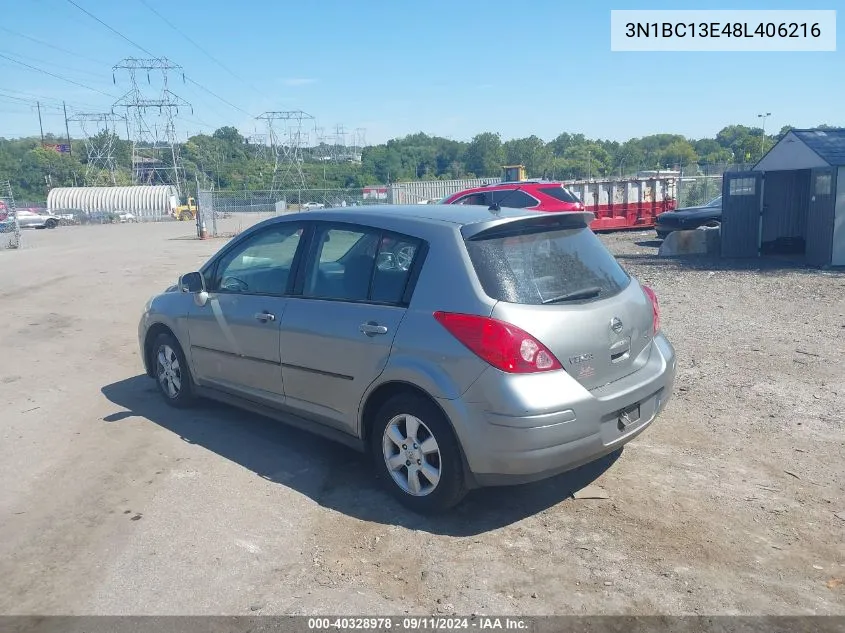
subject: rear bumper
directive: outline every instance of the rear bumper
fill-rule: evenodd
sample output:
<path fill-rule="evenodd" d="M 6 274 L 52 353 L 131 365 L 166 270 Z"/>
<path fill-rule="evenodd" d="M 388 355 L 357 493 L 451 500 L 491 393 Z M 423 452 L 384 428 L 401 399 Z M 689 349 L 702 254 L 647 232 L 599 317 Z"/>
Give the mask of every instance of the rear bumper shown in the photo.
<path fill-rule="evenodd" d="M 655 226 L 655 230 L 659 238 L 664 238 L 670 233 L 682 229 L 677 225 L 672 225 L 657 223 Z"/>
<path fill-rule="evenodd" d="M 676 371 L 674 348 L 660 333 L 654 340 L 649 360 L 636 372 L 604 387 L 588 391 L 562 371 L 530 376 L 533 382 L 531 393 L 524 390 L 525 376 L 513 378 L 493 369 L 486 370 L 475 384 L 458 400 L 440 400 L 441 405 L 450 417 L 463 448 L 473 483 L 479 486 L 517 484 L 540 480 L 596 460 L 619 449 L 645 430 L 665 407 L 671 394 Z M 624 425 L 620 420 L 620 411 L 639 404 L 639 418 L 629 416 Z"/>

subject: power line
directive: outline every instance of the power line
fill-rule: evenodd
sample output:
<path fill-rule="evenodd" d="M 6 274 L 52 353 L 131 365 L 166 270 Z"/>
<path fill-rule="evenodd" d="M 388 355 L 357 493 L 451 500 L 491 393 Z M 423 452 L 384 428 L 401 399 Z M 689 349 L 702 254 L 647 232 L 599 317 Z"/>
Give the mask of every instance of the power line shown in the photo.
<path fill-rule="evenodd" d="M 114 96 L 99 90 L 73 80 L 65 78 L 40 68 L 31 65 L 0 53 L 0 57 L 30 69 L 52 77 L 83 88 L 103 95 L 114 99 Z"/>
<path fill-rule="evenodd" d="M 118 31 L 99 18 L 80 6 L 73 0 L 66 0 L 71 4 L 102 25 L 126 41 L 156 59 L 157 56 Z M 243 113 L 248 116 L 252 117 L 252 115 L 194 80 L 188 77 L 184 78 L 212 96 L 231 107 Z"/>
<path fill-rule="evenodd" d="M 162 20 L 183 38 L 194 46 L 210 59 L 224 70 L 237 79 L 259 94 L 263 93 L 230 69 L 218 59 L 190 37 L 154 8 L 145 0 L 139 0 L 143 5 Z"/>
<path fill-rule="evenodd" d="M 49 107 L 61 109 L 62 99 L 10 89 L 11 88 L 0 88 L 0 96 L 7 96 L 15 99 L 24 100 L 30 103 L 34 104 L 38 102 L 42 102 L 42 107 Z M 101 107 L 90 103 L 80 102 L 67 102 L 68 105 L 74 108 L 79 107 L 90 109 Z M 45 102 L 52 102 L 57 104 L 53 106 L 45 105 Z"/>
<path fill-rule="evenodd" d="M 197 82 L 189 77 L 185 77 L 186 81 L 190 82 L 202 90 L 224 103 L 248 116 L 253 117 L 250 113 L 235 105 Z"/>
<path fill-rule="evenodd" d="M 0 30 L 4 31 L 11 34 L 31 41 L 40 45 L 48 47 L 64 53 L 78 57 L 98 64 L 105 65 L 105 62 L 100 61 L 52 44 L 43 40 L 0 26 Z"/>
<path fill-rule="evenodd" d="M 31 110 L 36 107 L 39 102 L 34 100 L 24 99 L 1 94 L 0 95 L 0 103 L 19 106 L 28 106 Z M 64 111 L 61 106 L 49 105 L 41 103 L 41 109 L 44 111 L 48 111 L 60 113 Z"/>
<path fill-rule="evenodd" d="M 103 78 L 101 74 L 93 72 L 59 64 L 41 59 L 34 58 L 28 55 L 26 59 L 32 62 L 47 65 L 55 69 L 86 75 L 90 77 L 96 77 L 102 80 Z M 0 51 L 0 53 L 4 53 L 8 55 L 15 55 L 8 51 Z"/>
<path fill-rule="evenodd" d="M 82 7 L 72 0 L 66 0 L 72 5 L 123 39 L 152 57 L 156 57 L 157 56 L 135 42 L 112 27 L 105 22 Z"/>

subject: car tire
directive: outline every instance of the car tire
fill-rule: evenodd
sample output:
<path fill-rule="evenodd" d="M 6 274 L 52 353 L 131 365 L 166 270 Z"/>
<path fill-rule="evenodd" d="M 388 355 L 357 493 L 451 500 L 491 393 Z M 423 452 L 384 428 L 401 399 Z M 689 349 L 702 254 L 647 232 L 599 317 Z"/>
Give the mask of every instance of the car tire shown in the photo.
<path fill-rule="evenodd" d="M 430 400 L 415 394 L 405 393 L 390 397 L 376 414 L 370 439 L 370 448 L 378 474 L 391 494 L 406 507 L 419 514 L 435 514 L 452 508 L 462 500 L 467 491 L 461 449 L 450 424 L 443 412 Z"/>
<path fill-rule="evenodd" d="M 49 229 L 53 229 L 57 228 L 58 224 L 57 220 L 50 219 L 45 222 L 45 227 Z"/>
<path fill-rule="evenodd" d="M 169 333 L 162 333 L 157 336 L 153 343 L 151 354 L 151 361 L 156 382 L 159 392 L 167 404 L 176 408 L 185 408 L 192 405 L 196 399 L 193 382 L 189 367 L 182 349 L 175 337 Z"/>

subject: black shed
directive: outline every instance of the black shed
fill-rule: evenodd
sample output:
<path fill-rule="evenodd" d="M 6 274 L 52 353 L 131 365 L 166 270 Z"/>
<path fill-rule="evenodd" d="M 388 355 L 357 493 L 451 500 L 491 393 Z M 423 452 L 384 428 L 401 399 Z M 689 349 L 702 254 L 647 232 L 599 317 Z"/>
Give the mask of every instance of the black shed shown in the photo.
<path fill-rule="evenodd" d="M 729 172 L 724 175 L 721 235 L 721 254 L 726 257 L 753 257 L 778 252 L 801 256 L 806 263 L 814 266 L 845 265 L 845 128 L 827 130 L 791 130 L 748 172 Z"/>

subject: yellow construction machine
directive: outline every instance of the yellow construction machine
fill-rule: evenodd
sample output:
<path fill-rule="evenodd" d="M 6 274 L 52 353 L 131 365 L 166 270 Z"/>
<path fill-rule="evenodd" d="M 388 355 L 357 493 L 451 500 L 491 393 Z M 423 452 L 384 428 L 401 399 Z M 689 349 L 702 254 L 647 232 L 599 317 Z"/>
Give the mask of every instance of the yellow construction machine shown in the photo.
<path fill-rule="evenodd" d="M 171 216 L 176 219 L 181 221 L 196 220 L 198 209 L 194 197 L 188 197 L 187 204 L 176 206 L 172 211 Z"/>

